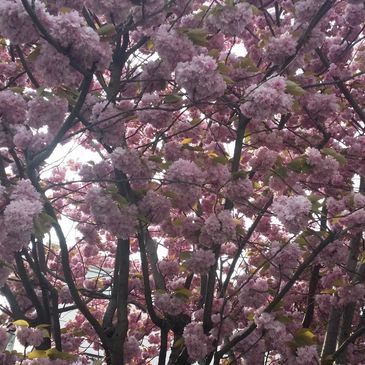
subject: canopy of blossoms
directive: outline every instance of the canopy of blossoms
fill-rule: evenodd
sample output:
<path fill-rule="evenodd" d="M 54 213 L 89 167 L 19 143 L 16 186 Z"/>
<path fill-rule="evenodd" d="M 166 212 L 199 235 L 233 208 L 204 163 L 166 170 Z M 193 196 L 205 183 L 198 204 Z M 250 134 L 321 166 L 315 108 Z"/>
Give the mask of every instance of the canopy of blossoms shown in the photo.
<path fill-rule="evenodd" d="M 0 365 L 146 365 L 259 365 L 365 364 L 365 250 L 363 230 L 365 218 L 365 2 L 357 0 L 0 0 L 0 295 Z"/>

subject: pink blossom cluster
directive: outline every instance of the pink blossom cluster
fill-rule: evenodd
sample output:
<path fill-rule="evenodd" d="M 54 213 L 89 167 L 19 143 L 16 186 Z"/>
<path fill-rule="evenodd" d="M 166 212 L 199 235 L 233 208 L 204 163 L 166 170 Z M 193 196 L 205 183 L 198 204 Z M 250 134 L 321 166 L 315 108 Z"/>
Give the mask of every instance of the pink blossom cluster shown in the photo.
<path fill-rule="evenodd" d="M 220 245 L 228 241 L 236 239 L 236 228 L 237 224 L 233 218 L 230 211 L 224 210 L 217 214 L 213 214 L 208 217 L 205 222 L 204 227 L 204 232 L 208 235 L 210 239 L 214 244 L 218 244 Z"/>
<path fill-rule="evenodd" d="M 113 166 L 127 175 L 131 180 L 136 187 L 145 185 L 152 176 L 151 164 L 146 160 L 140 156 L 137 150 L 118 147 L 113 152 L 110 156 Z"/>
<path fill-rule="evenodd" d="M 170 278 L 178 275 L 180 270 L 179 263 L 173 260 L 166 259 L 162 259 L 158 264 L 159 270 L 163 276 L 168 277 Z"/>
<path fill-rule="evenodd" d="M 158 224 L 168 218 L 170 214 L 171 204 L 169 200 L 164 196 L 153 191 L 148 191 L 141 201 L 140 201 L 138 205 L 140 210 L 144 216 L 148 217 L 151 223 Z"/>
<path fill-rule="evenodd" d="M 207 19 L 207 26 L 212 29 L 216 31 L 221 31 L 224 35 L 229 36 L 241 36 L 245 33 L 245 29 L 253 20 L 253 14 L 252 7 L 246 2 L 239 2 L 234 5 L 228 4 L 224 6 L 220 5 L 215 6 L 210 13 Z"/>
<path fill-rule="evenodd" d="M 252 277 L 248 275 L 241 275 L 238 280 L 238 286 L 240 289 L 238 299 L 239 299 L 239 303 L 251 312 L 252 309 L 257 309 L 262 306 L 268 303 L 269 295 L 269 287 L 267 278 L 256 277 Z"/>
<path fill-rule="evenodd" d="M 21 0 L 2 0 L 0 3 L 0 34 L 4 37 L 8 39 L 14 44 L 19 44 L 38 41 L 39 35 L 34 26 L 31 19 L 22 4 Z M 39 2 L 35 2 L 35 11 L 38 17 L 44 20 L 45 16 L 46 16 L 44 3 Z"/>
<path fill-rule="evenodd" d="M 29 180 L 20 180 L 15 187 L 10 196 L 10 203 L 6 206 L 3 215 L 0 219 L 2 228 L 0 235 L 0 244 L 1 256 L 8 258 L 13 253 L 19 250 L 23 247 L 28 244 L 33 227 L 33 221 L 41 212 L 43 208 L 40 197 L 40 194 L 37 193 Z"/>
<path fill-rule="evenodd" d="M 43 132 L 38 132 L 34 133 L 29 127 L 25 126 L 19 126 L 14 127 L 14 133 L 13 142 L 16 147 L 24 150 L 28 150 L 28 152 L 37 153 L 45 148 L 52 137 L 52 134 Z"/>
<path fill-rule="evenodd" d="M 322 251 L 318 257 L 318 261 L 323 264 L 330 268 L 336 265 L 344 265 L 347 259 L 348 253 L 348 243 L 341 240 L 335 240 Z"/>
<path fill-rule="evenodd" d="M 92 215 L 97 224 L 106 229 L 118 237 L 126 239 L 135 233 L 135 228 L 137 225 L 137 216 L 138 212 L 135 205 L 122 205 L 113 200 L 112 196 L 108 194 L 102 188 L 91 188 L 85 198 L 86 203 L 90 206 Z"/>
<path fill-rule="evenodd" d="M 312 182 L 317 182 L 323 184 L 325 184 L 333 180 L 339 175 L 339 171 L 340 165 L 338 161 L 334 157 L 330 156 L 326 156 L 322 155 L 320 151 L 314 148 L 306 148 L 307 163 L 315 168 L 315 173 L 311 174 L 307 179 Z"/>
<path fill-rule="evenodd" d="M 280 326 L 278 321 L 276 321 L 274 315 L 270 313 L 266 312 L 259 313 L 261 312 L 257 310 L 256 316 L 255 314 L 254 321 L 255 323 L 259 329 L 272 330 L 276 331 L 278 328 L 278 326 Z"/>
<path fill-rule="evenodd" d="M 185 344 L 188 352 L 189 358 L 195 361 L 203 359 L 208 354 L 209 348 L 209 339 L 207 335 L 205 335 L 202 323 L 198 322 L 192 322 L 187 325 L 184 329 L 183 335 Z"/>
<path fill-rule="evenodd" d="M 21 124 L 25 122 L 26 116 L 27 105 L 25 101 L 21 95 L 12 91 L 8 90 L 3 90 L 0 94 L 0 118 L 1 122 L 7 124 L 5 125 L 12 124 Z"/>
<path fill-rule="evenodd" d="M 137 111 L 137 115 L 141 123 L 147 123 L 151 124 L 154 128 L 159 129 L 167 128 L 172 122 L 174 118 L 171 112 L 165 109 L 169 109 L 168 105 L 164 104 L 161 105 L 161 98 L 156 94 L 149 94 L 145 93 L 143 96 L 139 105 L 140 110 Z"/>
<path fill-rule="evenodd" d="M 125 131 L 125 127 L 123 119 L 123 113 L 116 109 L 115 105 L 105 102 L 97 103 L 92 107 L 91 123 L 93 123 L 93 127 L 91 129 L 96 138 L 103 142 L 115 147 L 121 145 Z"/>
<path fill-rule="evenodd" d="M 44 333 L 43 335 L 43 330 L 35 328 L 27 327 L 23 326 L 19 326 L 16 331 L 16 334 L 17 338 L 21 345 L 26 346 L 24 347 L 31 346 L 40 346 L 43 341 Z"/>
<path fill-rule="evenodd" d="M 77 11 L 71 11 L 66 13 L 62 13 L 52 18 L 52 21 L 50 25 L 50 32 L 65 49 L 70 49 L 70 56 L 85 69 L 89 69 L 96 64 L 98 70 L 103 71 L 109 64 L 112 55 L 112 51 L 109 43 L 100 41 L 100 38 L 96 31 L 90 27 L 85 25 L 85 21 L 79 14 Z"/>
<path fill-rule="evenodd" d="M 71 359 L 71 363 L 69 360 L 56 359 L 52 360 L 48 358 L 38 358 L 32 360 L 26 359 L 19 361 L 17 361 L 13 364 L 16 365 L 72 365 L 76 363 L 72 360 Z"/>
<path fill-rule="evenodd" d="M 155 305 L 162 311 L 166 313 L 174 316 L 178 315 L 182 313 L 186 310 L 186 302 L 181 298 L 177 296 L 166 293 L 157 293 L 155 296 Z"/>
<path fill-rule="evenodd" d="M 265 173 L 272 168 L 277 159 L 279 154 L 277 152 L 270 149 L 266 147 L 260 147 L 254 152 L 249 162 L 251 166 L 253 171 L 257 172 L 258 171 Z"/>
<path fill-rule="evenodd" d="M 295 362 L 296 364 L 305 365 L 315 364 L 319 362 L 319 356 L 316 345 L 312 345 L 310 346 L 304 346 L 297 348 L 296 353 Z"/>
<path fill-rule="evenodd" d="M 300 195 L 296 196 L 281 196 L 274 200 L 272 206 L 272 210 L 277 217 L 283 224 L 288 231 L 292 233 L 296 233 L 305 227 L 308 222 L 309 216 L 310 211 L 312 206 L 310 202 L 307 197 Z"/>
<path fill-rule="evenodd" d="M 187 208 L 195 203 L 199 196 L 204 179 L 204 174 L 201 169 L 197 166 L 195 162 L 182 159 L 179 159 L 170 166 L 166 173 L 165 178 L 169 191 L 174 192 L 174 201 L 181 209 Z"/>
<path fill-rule="evenodd" d="M 171 27 L 166 25 L 161 25 L 155 33 L 154 38 L 155 47 L 162 61 L 168 65 L 172 71 L 179 62 L 189 62 L 196 53 L 196 49 L 193 43 L 183 34 L 178 32 L 174 29 L 171 29 Z M 182 53 L 181 50 L 185 50 Z"/>
<path fill-rule="evenodd" d="M 96 13 L 96 14 L 100 14 L 104 15 L 109 19 L 110 19 L 114 22 L 119 23 L 124 22 L 128 17 L 133 5 L 131 1 L 127 0 L 84 0 L 86 6 Z"/>
<path fill-rule="evenodd" d="M 41 39 L 40 44 L 41 45 L 39 54 L 33 63 L 34 73 L 38 80 L 47 87 L 56 87 L 60 85 L 75 86 L 81 81 L 81 75 L 71 67 L 69 58 L 56 50 L 55 48 Z"/>
<path fill-rule="evenodd" d="M 306 96 L 303 100 L 306 108 L 310 114 L 312 118 L 316 118 L 320 120 L 325 120 L 329 117 L 339 109 L 338 101 L 335 94 L 327 94 L 313 93 L 315 94 L 310 94 Z"/>
<path fill-rule="evenodd" d="M 127 363 L 131 363 L 133 359 L 139 358 L 141 355 L 141 348 L 140 344 L 137 339 L 133 336 L 129 336 L 124 343 L 123 348 L 124 346 L 124 361 Z"/>
<path fill-rule="evenodd" d="M 48 99 L 41 97 L 36 97 L 28 102 L 28 115 L 27 113 L 29 127 L 30 126 L 37 129 L 47 125 L 49 132 L 53 135 L 58 131 L 64 120 L 66 114 L 68 110 L 68 105 L 67 100 L 56 96 L 53 96 Z"/>
<path fill-rule="evenodd" d="M 219 163 L 217 163 L 213 161 L 208 161 L 206 165 L 206 180 L 207 184 L 209 184 L 214 188 L 220 189 L 221 188 L 229 181 L 231 177 L 231 173 L 227 165 Z"/>
<path fill-rule="evenodd" d="M 104 180 L 109 177 L 112 173 L 113 172 L 113 168 L 110 163 L 109 163 L 105 161 L 100 161 L 99 163 L 85 164 L 81 165 L 79 170 L 78 173 L 84 180 Z"/>
<path fill-rule="evenodd" d="M 312 18 L 315 14 L 324 1 L 323 0 L 317 1 L 319 0 L 301 0 L 295 3 L 295 13 L 299 20 L 308 20 Z"/>
<path fill-rule="evenodd" d="M 281 275 L 287 278 L 290 277 L 295 269 L 299 264 L 302 253 L 298 245 L 294 242 L 284 245 L 277 241 L 273 241 L 275 242 L 271 242 L 270 249 L 269 257 L 270 263 L 274 266 L 274 270 L 278 272 L 280 276 Z"/>
<path fill-rule="evenodd" d="M 213 100 L 223 95 L 226 89 L 226 84 L 222 75 L 218 72 L 217 67 L 218 66 L 213 57 L 201 54 L 201 55 L 193 57 L 191 61 L 183 62 L 179 62 L 175 70 L 175 77 L 178 84 L 185 89 L 190 98 L 197 101 L 208 100 Z"/>
<path fill-rule="evenodd" d="M 186 264 L 188 270 L 195 273 L 204 274 L 208 272 L 210 267 L 215 264 L 215 258 L 214 253 L 210 250 L 197 249 L 196 251 L 192 253 L 191 257 L 187 259 Z"/>
<path fill-rule="evenodd" d="M 151 27 L 163 23 L 166 16 L 165 9 L 166 11 L 166 4 L 164 0 L 145 0 L 142 6 L 137 6 L 133 8 L 133 18 L 136 23 L 141 24 L 145 27 Z"/>
<path fill-rule="evenodd" d="M 278 76 L 272 78 L 258 86 L 252 86 L 247 89 L 245 101 L 241 107 L 241 111 L 248 117 L 258 120 L 264 120 L 272 118 L 277 114 L 285 114 L 291 112 L 293 100 L 292 97 L 285 92 L 286 88 L 286 81 L 284 77 Z"/>
<path fill-rule="evenodd" d="M 297 42 L 290 33 L 287 32 L 280 35 L 279 37 L 271 39 L 266 48 L 266 54 L 269 60 L 275 64 L 279 65 L 288 57 L 294 55 L 296 52 L 296 46 Z"/>
<path fill-rule="evenodd" d="M 358 2 L 360 3 L 356 3 L 352 4 L 351 3 L 347 4 L 345 11 L 345 16 L 344 16 L 348 24 L 352 27 L 359 25 L 365 21 L 365 10 L 362 3 Z"/>
<path fill-rule="evenodd" d="M 167 81 L 171 76 L 171 71 L 169 66 L 164 62 L 160 60 L 151 61 L 144 65 L 143 71 L 140 77 L 140 80 L 142 84 L 142 87 L 146 92 L 151 93 L 154 91 L 157 91 L 165 89 Z"/>
<path fill-rule="evenodd" d="M 4 351 L 8 343 L 9 338 L 8 333 L 5 327 L 0 327 L 0 351 Z"/>
<path fill-rule="evenodd" d="M 91 224 L 84 223 L 84 224 L 81 223 L 77 225 L 77 230 L 82 233 L 84 240 L 85 240 L 90 244 L 96 244 L 99 240 L 96 227 Z"/>

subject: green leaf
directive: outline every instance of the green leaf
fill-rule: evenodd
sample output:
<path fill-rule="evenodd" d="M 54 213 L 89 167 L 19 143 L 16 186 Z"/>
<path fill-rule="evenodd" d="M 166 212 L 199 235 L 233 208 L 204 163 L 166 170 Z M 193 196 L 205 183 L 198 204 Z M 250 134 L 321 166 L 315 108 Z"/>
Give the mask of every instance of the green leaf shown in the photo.
<path fill-rule="evenodd" d="M 306 156 L 299 156 L 287 164 L 287 168 L 292 169 L 290 170 L 294 171 L 298 173 L 303 172 L 305 173 L 308 172 L 312 170 L 312 166 L 307 163 Z"/>
<path fill-rule="evenodd" d="M 177 198 L 177 194 L 175 192 L 170 191 L 166 191 L 162 192 L 163 193 L 161 194 L 165 196 L 172 199 L 176 199 Z"/>
<path fill-rule="evenodd" d="M 13 324 L 17 326 L 24 327 L 29 327 L 29 322 L 28 322 L 25 320 L 20 319 L 13 322 Z"/>
<path fill-rule="evenodd" d="M 226 157 L 221 155 L 222 156 L 217 156 L 212 158 L 212 160 L 216 163 L 217 163 L 225 165 L 229 162 L 227 158 Z"/>
<path fill-rule="evenodd" d="M 333 149 L 331 148 L 323 148 L 322 150 L 321 148 L 321 153 L 324 153 L 322 154 L 330 156 L 332 157 L 338 161 L 341 165 L 345 165 L 347 163 L 347 159 L 342 155 Z"/>
<path fill-rule="evenodd" d="M 174 342 L 173 347 L 175 348 L 179 348 L 183 346 L 184 344 L 184 339 L 185 338 L 181 337 L 179 339 Z"/>
<path fill-rule="evenodd" d="M 190 290 L 186 288 L 181 288 L 176 290 L 175 289 L 174 295 L 175 293 L 175 296 L 182 299 L 187 300 L 191 297 L 192 294 Z"/>
<path fill-rule="evenodd" d="M 266 261 L 260 269 L 261 270 L 259 270 L 261 274 L 265 273 L 269 270 L 270 266 L 270 262 L 268 261 Z"/>
<path fill-rule="evenodd" d="M 226 75 L 221 75 L 223 76 L 223 80 L 224 80 L 226 84 L 234 84 L 235 82 L 235 81 Z"/>
<path fill-rule="evenodd" d="M 40 350 L 34 349 L 34 350 L 27 354 L 27 358 L 29 359 L 46 358 L 48 357 L 46 353 L 46 350 Z"/>
<path fill-rule="evenodd" d="M 299 328 L 294 335 L 294 339 L 296 347 L 301 347 L 314 345 L 317 341 L 317 338 L 310 329 L 306 328 Z"/>
<path fill-rule="evenodd" d="M 193 138 L 184 138 L 181 142 L 182 145 L 187 145 L 192 142 Z"/>
<path fill-rule="evenodd" d="M 274 318 L 277 320 L 282 323 L 287 324 L 294 322 L 292 321 L 294 320 L 290 317 L 283 315 L 278 315 Z"/>
<path fill-rule="evenodd" d="M 36 46 L 34 50 L 28 55 L 28 60 L 33 62 L 37 59 L 41 52 L 41 46 Z"/>
<path fill-rule="evenodd" d="M 218 64 L 218 68 L 217 68 L 220 73 L 223 74 L 227 74 L 231 71 L 230 67 L 229 67 L 223 62 L 219 62 Z"/>
<path fill-rule="evenodd" d="M 182 100 L 182 97 L 179 95 L 175 94 L 172 94 L 165 96 L 163 100 L 165 104 L 166 103 L 171 104 L 173 103 L 176 103 Z"/>
<path fill-rule="evenodd" d="M 37 238 L 43 238 L 45 234 L 49 232 L 52 227 L 52 224 L 56 222 L 54 218 L 49 215 L 45 212 L 41 212 L 38 217 L 37 216 L 34 220 L 34 224 L 33 226 L 34 232 Z"/>
<path fill-rule="evenodd" d="M 206 31 L 200 28 L 181 28 L 179 31 L 187 36 L 195 45 L 201 46 L 205 47 L 208 43 L 207 39 L 207 35 L 208 35 Z"/>
<path fill-rule="evenodd" d="M 287 80 L 286 83 L 286 87 L 285 91 L 289 94 L 296 96 L 301 96 L 305 94 L 306 92 L 303 88 L 296 83 L 290 80 Z"/>
<path fill-rule="evenodd" d="M 63 360 L 73 360 L 77 357 L 69 353 L 65 352 L 58 351 L 56 348 L 52 348 L 45 351 L 48 358 L 52 360 L 62 359 Z"/>
<path fill-rule="evenodd" d="M 116 29 L 114 25 L 114 24 L 109 23 L 100 27 L 97 31 L 97 33 L 101 36 L 113 36 L 115 33 L 116 35 Z"/>
<path fill-rule="evenodd" d="M 259 70 L 257 66 L 255 64 L 250 57 L 246 56 L 247 57 L 242 57 L 239 64 L 240 66 L 241 67 L 247 71 L 252 72 L 256 72 Z"/>
<path fill-rule="evenodd" d="M 287 178 L 288 176 L 287 168 L 281 164 L 278 164 L 274 169 L 274 173 L 281 178 Z"/>
<path fill-rule="evenodd" d="M 152 39 L 148 39 L 147 43 L 146 41 L 146 46 L 148 50 L 152 50 L 154 47 L 154 43 Z"/>
<path fill-rule="evenodd" d="M 320 293 L 321 294 L 331 294 L 331 295 L 336 293 L 338 291 L 335 289 L 323 289 L 325 290 L 321 290 Z"/>
<path fill-rule="evenodd" d="M 164 162 L 163 161 L 162 157 L 155 155 L 153 155 L 149 157 L 148 160 L 152 161 L 153 162 L 160 163 Z"/>
<path fill-rule="evenodd" d="M 240 178 L 245 179 L 246 179 L 248 175 L 248 173 L 244 171 L 240 170 L 242 171 L 233 172 L 232 175 L 233 180 L 242 179 Z"/>
<path fill-rule="evenodd" d="M 179 256 L 180 260 L 184 261 L 190 258 L 192 254 L 192 252 L 188 251 L 182 251 Z"/>

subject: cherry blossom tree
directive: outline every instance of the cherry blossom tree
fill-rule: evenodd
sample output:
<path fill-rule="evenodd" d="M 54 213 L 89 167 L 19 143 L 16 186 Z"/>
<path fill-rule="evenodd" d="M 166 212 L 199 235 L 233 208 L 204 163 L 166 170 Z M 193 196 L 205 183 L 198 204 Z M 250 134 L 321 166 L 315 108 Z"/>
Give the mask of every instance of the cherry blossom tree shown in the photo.
<path fill-rule="evenodd" d="M 168 365 L 365 364 L 365 249 L 363 231 L 365 223 L 365 4 L 359 0 L 0 0 L 0 284 L 1 290 L 0 363 L 4 365 L 52 365 L 89 364 L 98 365 L 149 364 Z"/>

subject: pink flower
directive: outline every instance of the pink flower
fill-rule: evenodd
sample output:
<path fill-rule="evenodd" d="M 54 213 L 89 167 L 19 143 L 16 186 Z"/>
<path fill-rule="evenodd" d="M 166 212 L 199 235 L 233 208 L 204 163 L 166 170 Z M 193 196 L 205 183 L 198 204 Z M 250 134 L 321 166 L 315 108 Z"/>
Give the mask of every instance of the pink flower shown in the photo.
<path fill-rule="evenodd" d="M 252 196 L 253 192 L 252 182 L 248 179 L 238 178 L 240 179 L 235 179 L 229 182 L 226 187 L 227 191 L 227 197 L 234 202 L 238 204 L 246 204 L 249 198 Z"/>
<path fill-rule="evenodd" d="M 63 123 L 66 114 L 68 110 L 68 104 L 67 100 L 60 98 L 56 96 L 52 96 L 47 100 L 41 97 L 37 97 L 28 102 L 28 123 L 31 127 L 39 129 L 43 126 L 48 126 L 49 131 L 53 134 L 55 134 Z"/>
<path fill-rule="evenodd" d="M 155 295 L 155 304 L 158 308 L 164 312 L 174 316 L 178 315 L 182 313 L 186 310 L 186 304 L 184 300 L 176 296 L 166 293 L 160 294 L 160 293 Z"/>
<path fill-rule="evenodd" d="M 276 38 L 271 38 L 269 43 L 266 49 L 267 56 L 270 61 L 276 64 L 282 63 L 288 56 L 293 56 L 296 52 L 296 45 L 297 43 L 289 33 L 285 33 Z"/>
<path fill-rule="evenodd" d="M 215 6 L 210 12 L 206 22 L 208 26 L 216 31 L 221 31 L 224 35 L 231 36 L 241 36 L 244 34 L 246 26 L 250 24 L 253 20 L 253 14 L 251 6 L 246 2 L 241 2 L 234 5 L 229 4 L 224 6 L 220 5 Z"/>
<path fill-rule="evenodd" d="M 288 231 L 292 233 L 297 233 L 301 229 L 305 227 L 308 221 L 309 217 L 308 215 L 311 209 L 311 202 L 304 196 L 294 196 L 288 197 L 284 196 L 280 196 L 273 202 L 272 206 L 272 210 Z"/>
<path fill-rule="evenodd" d="M 26 116 L 27 105 L 25 101 L 21 95 L 13 92 L 9 90 L 3 90 L 0 94 L 0 117 L 6 122 L 10 124 L 22 124 L 25 122 Z"/>
<path fill-rule="evenodd" d="M 186 62 L 191 60 L 196 53 L 195 47 L 193 43 L 184 35 L 177 32 L 173 29 L 170 29 L 170 26 L 165 25 L 161 25 L 157 30 L 154 37 L 155 47 L 162 61 L 169 65 L 171 69 L 174 69 L 179 62 Z M 182 53 L 181 50 L 185 50 Z"/>
<path fill-rule="evenodd" d="M 209 236 L 213 243 L 218 244 L 222 244 L 228 241 L 235 239 L 236 235 L 236 226 L 237 224 L 232 217 L 230 211 L 225 210 L 217 214 L 210 215 L 205 222 L 204 229 L 207 235 Z"/>
<path fill-rule="evenodd" d="M 198 199 L 204 179 L 204 175 L 200 168 L 193 162 L 187 160 L 179 159 L 172 164 L 167 171 L 165 177 L 169 190 L 175 193 L 174 200 L 180 208 L 184 209 L 195 203 L 196 199 Z"/>
<path fill-rule="evenodd" d="M 168 277 L 172 277 L 178 275 L 179 271 L 179 266 L 178 262 L 166 259 L 160 261 L 158 265 L 160 271 L 162 275 Z"/>
<path fill-rule="evenodd" d="M 137 224 L 137 209 L 135 205 L 119 204 L 113 200 L 111 195 L 108 194 L 100 188 L 93 188 L 88 193 L 85 199 L 86 203 L 91 207 L 91 212 L 97 224 L 108 230 L 113 234 L 120 238 L 127 239 L 135 233 Z"/>
<path fill-rule="evenodd" d="M 132 360 L 141 356 L 141 347 L 139 343 L 135 337 L 133 336 L 129 336 L 124 343 L 124 361 L 127 363 L 131 363 Z"/>
<path fill-rule="evenodd" d="M 217 63 L 212 57 L 203 55 L 194 56 L 190 62 L 179 62 L 175 70 L 175 75 L 177 83 L 181 85 L 187 92 L 190 98 L 197 101 L 206 100 L 213 100 L 223 95 L 226 89 L 226 85 L 222 75 L 217 70 Z"/>
<path fill-rule="evenodd" d="M 311 345 L 313 346 L 305 346 L 297 348 L 296 353 L 296 359 L 295 357 L 296 364 L 306 365 L 317 364 L 319 361 L 319 355 L 317 351 L 317 346 L 315 345 Z"/>
<path fill-rule="evenodd" d="M 170 106 L 166 104 L 161 105 L 161 98 L 156 94 L 149 94 L 145 93 L 143 96 L 139 105 L 140 110 L 137 111 L 137 115 L 141 123 L 148 123 L 157 129 L 161 129 L 166 128 L 171 124 L 174 119 L 173 112 L 165 110 Z"/>
<path fill-rule="evenodd" d="M 14 44 L 28 43 L 37 41 L 39 39 L 39 35 L 34 27 L 31 19 L 21 3 L 21 0 L 2 0 L 0 3 L 0 34 L 4 37 L 8 39 Z M 37 2 L 35 4 L 36 15 L 41 19 L 45 17 L 45 7 L 43 3 Z"/>
<path fill-rule="evenodd" d="M 124 133 L 125 131 L 125 127 L 123 111 L 118 110 L 114 105 L 106 102 L 96 103 L 92 108 L 92 113 L 91 120 L 93 124 L 91 131 L 97 138 L 105 143 L 109 144 L 113 146 L 120 146 L 122 142 Z"/>
<path fill-rule="evenodd" d="M 285 114 L 291 112 L 293 100 L 291 96 L 285 93 L 286 85 L 284 77 L 278 76 L 269 80 L 258 86 L 251 86 L 246 91 L 246 102 L 241 107 L 241 111 L 248 117 L 259 120 L 263 120 L 273 118 L 277 114 Z"/>
<path fill-rule="evenodd" d="M 9 337 L 6 328 L 2 327 L 0 327 L 0 351 L 4 351 L 7 345 Z"/>
<path fill-rule="evenodd" d="M 208 340 L 208 336 L 206 336 L 204 332 L 202 323 L 195 323 L 191 322 L 184 329 L 183 335 L 185 344 L 188 352 L 189 357 L 194 361 L 200 360 L 204 358 L 208 354 L 209 346 Z"/>
<path fill-rule="evenodd" d="M 214 253 L 210 250 L 206 250 L 198 249 L 197 251 L 193 252 L 190 258 L 186 260 L 186 265 L 188 269 L 192 272 L 197 273 L 204 274 L 208 272 L 210 267 L 215 264 L 215 258 Z"/>
<path fill-rule="evenodd" d="M 24 346 L 40 346 L 43 341 L 43 330 L 34 328 L 26 327 L 18 327 L 16 333 L 17 338 L 20 343 Z"/>

